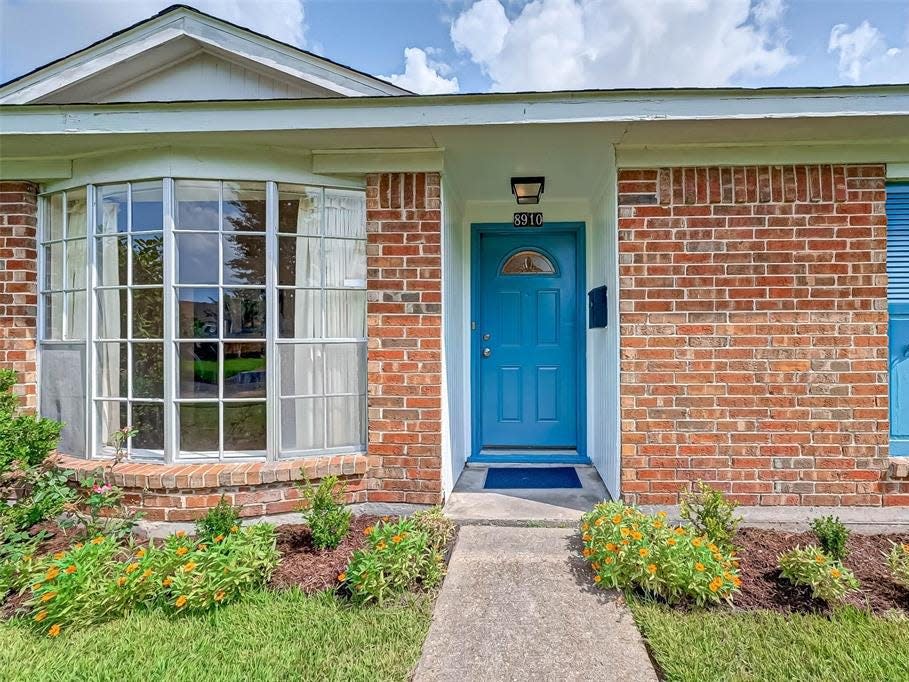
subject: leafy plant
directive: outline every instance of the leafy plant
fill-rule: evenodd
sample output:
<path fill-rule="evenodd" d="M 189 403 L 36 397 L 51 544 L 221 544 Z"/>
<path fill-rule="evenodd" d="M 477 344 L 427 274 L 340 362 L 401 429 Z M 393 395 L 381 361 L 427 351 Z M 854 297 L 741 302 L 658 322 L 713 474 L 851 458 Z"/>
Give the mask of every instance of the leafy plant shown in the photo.
<path fill-rule="evenodd" d="M 123 493 L 122 489 L 105 481 L 103 469 L 99 468 L 90 476 L 81 482 L 76 500 L 66 505 L 66 510 L 70 515 L 60 523 L 63 528 L 79 527 L 86 538 L 98 535 L 109 535 L 119 539 L 127 537 L 141 517 L 141 513 L 130 513 L 121 504 Z"/>
<path fill-rule="evenodd" d="M 689 526 L 672 527 L 666 524 L 666 514 L 648 515 L 619 501 L 599 503 L 582 518 L 581 527 L 584 557 L 594 570 L 594 581 L 598 586 L 624 589 L 637 588 L 657 596 L 672 604 L 689 598 L 697 604 L 729 602 L 741 583 L 737 560 L 732 553 L 710 540 L 706 535 L 698 534 Z"/>
<path fill-rule="evenodd" d="M 896 580 L 905 587 L 909 589 L 909 544 L 904 543 L 900 544 L 894 543 L 888 556 L 888 561 L 889 567 Z"/>
<path fill-rule="evenodd" d="M 346 485 L 335 476 L 329 476 L 321 480 L 318 486 L 314 486 L 307 480 L 305 486 L 299 486 L 303 500 L 302 512 L 310 528 L 313 545 L 319 549 L 329 549 L 337 547 L 348 534 L 352 513 L 343 505 L 343 495 Z"/>
<path fill-rule="evenodd" d="M 129 439 L 138 435 L 139 431 L 135 427 L 127 425 L 111 433 L 108 440 L 109 444 L 115 448 L 114 462 L 119 463 L 127 458 L 127 446 Z"/>
<path fill-rule="evenodd" d="M 842 562 L 847 556 L 847 543 L 849 532 L 843 523 L 836 516 L 826 516 L 814 519 L 811 524 L 811 529 L 817 538 L 823 550 L 830 558 Z"/>
<path fill-rule="evenodd" d="M 381 605 L 391 597 L 402 593 L 417 586 L 432 587 L 440 582 L 444 574 L 444 564 L 441 554 L 434 548 L 427 532 L 418 528 L 417 522 L 412 519 L 403 519 L 396 522 L 381 522 L 374 527 L 366 528 L 368 547 L 355 551 L 346 571 L 338 576 L 340 582 L 348 587 L 354 600 L 362 604 L 373 602 Z"/>
<path fill-rule="evenodd" d="M 228 503 L 223 493 L 217 505 L 209 510 L 206 515 L 196 522 L 196 533 L 198 538 L 206 542 L 211 542 L 216 538 L 223 539 L 239 526 L 239 517 L 240 507 L 234 507 Z"/>
<path fill-rule="evenodd" d="M 734 513 L 738 503 L 728 500 L 722 492 L 713 488 L 702 481 L 697 481 L 697 490 L 683 493 L 680 504 L 680 514 L 693 528 L 696 535 L 704 535 L 713 543 L 727 552 L 734 551 L 733 537 L 742 519 Z"/>
<path fill-rule="evenodd" d="M 445 516 L 440 505 L 428 509 L 415 512 L 411 517 L 417 529 L 427 533 L 431 547 L 440 554 L 444 554 L 455 532 L 455 525 L 449 518 Z"/>
<path fill-rule="evenodd" d="M 0 370 L 0 474 L 8 471 L 18 465 L 25 468 L 37 465 L 42 462 L 47 455 L 56 448 L 63 424 L 52 420 L 30 415 L 17 414 L 19 399 L 11 390 L 17 381 L 17 374 L 10 370 Z"/>
<path fill-rule="evenodd" d="M 45 531 L 32 535 L 25 531 L 16 531 L 0 528 L 0 603 L 8 591 L 21 589 L 25 583 L 32 559 L 37 548 L 47 535 Z"/>
<path fill-rule="evenodd" d="M 42 463 L 22 470 L 15 481 L 20 493 L 13 505 L 0 507 L 0 528 L 5 528 L 11 531 L 28 529 L 35 524 L 57 515 L 76 494 L 66 483 L 71 472 L 57 470 L 53 466 Z"/>
<path fill-rule="evenodd" d="M 781 555 L 779 561 L 782 576 L 794 584 L 810 586 L 812 590 L 812 597 L 831 603 L 841 601 L 846 594 L 857 589 L 859 584 L 852 572 L 847 569 L 838 561 L 825 554 L 818 546 L 811 545 L 804 548 L 797 547 Z"/>

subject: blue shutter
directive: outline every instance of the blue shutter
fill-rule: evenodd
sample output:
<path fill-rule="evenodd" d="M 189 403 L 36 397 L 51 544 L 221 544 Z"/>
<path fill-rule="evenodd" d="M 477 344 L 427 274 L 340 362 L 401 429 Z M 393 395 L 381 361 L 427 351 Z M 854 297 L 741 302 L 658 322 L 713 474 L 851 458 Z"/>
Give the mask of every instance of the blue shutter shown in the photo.
<path fill-rule="evenodd" d="M 890 377 L 890 455 L 909 455 L 909 183 L 892 183 L 887 186 L 886 212 L 887 216 L 887 264 L 888 286 Z"/>

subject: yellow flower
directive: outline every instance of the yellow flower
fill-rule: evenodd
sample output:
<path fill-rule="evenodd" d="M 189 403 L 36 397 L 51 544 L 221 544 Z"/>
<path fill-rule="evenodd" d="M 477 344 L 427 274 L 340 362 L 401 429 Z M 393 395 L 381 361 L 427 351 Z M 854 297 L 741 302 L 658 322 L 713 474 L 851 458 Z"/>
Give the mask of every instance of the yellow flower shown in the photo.
<path fill-rule="evenodd" d="M 136 553 L 136 557 L 141 559 L 145 556 L 146 552 L 147 551 L 143 548 L 139 548 L 137 552 Z"/>
<path fill-rule="evenodd" d="M 145 579 L 151 577 L 152 573 L 153 573 L 151 569 L 145 569 L 145 570 L 142 575 L 142 578 Z"/>
<path fill-rule="evenodd" d="M 180 530 L 176 531 L 175 536 L 179 538 L 182 538 L 186 536 L 186 532 L 183 530 Z"/>
<path fill-rule="evenodd" d="M 594 525 L 598 527 L 602 525 L 603 521 L 603 519 L 601 518 L 597 518 L 594 523 Z"/>
<path fill-rule="evenodd" d="M 31 588 L 33 592 L 36 591 L 42 587 L 43 583 L 39 581 L 39 582 L 34 583 Z"/>
<path fill-rule="evenodd" d="M 626 538 L 630 533 L 629 529 L 624 526 L 620 528 L 620 533 L 621 537 Z"/>
<path fill-rule="evenodd" d="M 171 577 L 165 577 L 162 581 L 162 585 L 165 587 L 169 587 L 172 583 L 173 581 Z"/>
<path fill-rule="evenodd" d="M 48 592 L 43 595 L 42 594 L 41 601 L 42 603 L 46 603 L 51 601 L 55 598 L 56 594 L 56 592 Z"/>
<path fill-rule="evenodd" d="M 45 575 L 45 580 L 50 581 L 56 578 L 59 574 L 59 569 L 53 567 L 49 568 Z"/>
<path fill-rule="evenodd" d="M 665 519 L 667 516 L 667 512 L 663 511 L 661 511 L 657 513 L 657 516 L 661 519 Z"/>
<path fill-rule="evenodd" d="M 83 543 L 80 542 L 75 544 L 74 547 L 76 550 L 80 550 L 84 547 Z"/>
<path fill-rule="evenodd" d="M 647 566 L 647 568 L 648 572 L 652 575 L 656 573 L 657 569 L 657 568 L 656 564 L 652 563 Z"/>
<path fill-rule="evenodd" d="M 68 574 L 72 574 L 76 572 L 78 568 L 74 565 L 69 565 L 64 571 Z"/>
<path fill-rule="evenodd" d="M 817 554 L 815 557 L 815 562 L 819 564 L 821 564 L 825 563 L 825 557 L 821 554 Z"/>
<path fill-rule="evenodd" d="M 601 582 L 601 576 L 597 575 L 595 576 L 594 577 L 594 582 L 597 583 Z"/>
<path fill-rule="evenodd" d="M 642 557 L 647 557 L 649 554 L 649 550 L 646 548 L 643 548 L 639 549 L 639 555 Z"/>
<path fill-rule="evenodd" d="M 642 539 L 642 533 L 636 530 L 632 531 L 632 538 L 636 541 L 638 541 Z"/>
<path fill-rule="evenodd" d="M 214 601 L 218 602 L 222 602 L 225 597 L 225 593 L 223 590 L 216 592 L 214 596 Z"/>
<path fill-rule="evenodd" d="M 582 531 L 586 531 L 585 532 L 589 530 L 589 525 L 587 522 L 583 522 L 581 527 Z"/>
<path fill-rule="evenodd" d="M 694 567 L 696 571 L 701 572 L 705 571 L 705 567 L 703 563 L 699 562 L 697 562 Z"/>
<path fill-rule="evenodd" d="M 239 526 L 237 525 L 235 525 L 231 527 L 230 532 L 233 533 L 237 533 L 239 530 Z"/>
<path fill-rule="evenodd" d="M 185 547 L 181 546 L 181 547 L 177 548 L 176 552 L 175 552 L 177 556 L 182 556 L 188 553 L 189 550 Z"/>
<path fill-rule="evenodd" d="M 34 621 L 37 622 L 41 622 L 46 619 L 46 618 L 48 614 L 46 610 L 43 610 L 39 612 L 34 616 Z"/>
<path fill-rule="evenodd" d="M 94 545 L 98 545 L 103 543 L 104 541 L 104 537 L 99 535 L 92 539 L 91 543 Z"/>
<path fill-rule="evenodd" d="M 718 547 L 715 544 L 711 543 L 708 545 L 708 549 L 713 553 L 718 553 L 719 551 Z"/>
<path fill-rule="evenodd" d="M 703 544 L 703 540 L 699 537 L 698 537 L 691 539 L 691 543 L 693 547 L 699 548 Z"/>
<path fill-rule="evenodd" d="M 380 541 L 376 546 L 376 549 L 380 551 L 385 549 L 387 545 L 384 541 Z"/>
<path fill-rule="evenodd" d="M 55 638 L 60 634 L 61 628 L 60 624 L 55 624 L 51 626 L 48 632 L 48 636 Z"/>
<path fill-rule="evenodd" d="M 656 520 L 652 523 L 653 527 L 657 529 L 661 529 L 663 526 L 663 522 L 660 520 Z"/>
<path fill-rule="evenodd" d="M 120 576 L 119 578 L 118 576 L 116 583 L 118 587 L 122 587 L 126 584 L 127 580 L 128 579 L 124 576 Z"/>
<path fill-rule="evenodd" d="M 841 573 L 838 569 L 834 568 L 830 570 L 830 576 L 836 579 L 837 578 L 841 577 Z"/>
<path fill-rule="evenodd" d="M 401 542 L 403 538 L 400 534 L 397 534 L 392 537 L 392 543 L 397 544 Z"/>
<path fill-rule="evenodd" d="M 674 532 L 676 535 L 680 535 L 680 536 L 685 534 L 685 529 L 680 526 L 675 528 Z"/>
<path fill-rule="evenodd" d="M 32 560 L 32 556 L 30 555 L 24 555 L 22 558 L 23 561 L 27 562 L 31 562 Z"/>
<path fill-rule="evenodd" d="M 60 560 L 65 557 L 66 553 L 63 551 L 57 551 L 52 557 L 56 560 Z"/>
<path fill-rule="evenodd" d="M 677 541 L 673 538 L 671 537 L 667 539 L 666 544 L 669 546 L 673 546 L 677 544 Z"/>
<path fill-rule="evenodd" d="M 622 515 L 620 514 L 615 514 L 612 518 L 612 522 L 615 526 L 616 525 L 620 524 L 622 521 Z"/>
<path fill-rule="evenodd" d="M 176 599 L 175 604 L 177 608 L 182 608 L 187 602 L 187 598 L 183 595 L 181 595 Z"/>
<path fill-rule="evenodd" d="M 183 567 L 184 572 L 188 573 L 193 571 L 197 565 L 195 561 L 188 561 Z"/>
<path fill-rule="evenodd" d="M 133 562 L 135 563 L 131 563 L 126 567 L 125 571 L 128 575 L 134 572 L 138 569 L 139 565 L 140 564 Z"/>

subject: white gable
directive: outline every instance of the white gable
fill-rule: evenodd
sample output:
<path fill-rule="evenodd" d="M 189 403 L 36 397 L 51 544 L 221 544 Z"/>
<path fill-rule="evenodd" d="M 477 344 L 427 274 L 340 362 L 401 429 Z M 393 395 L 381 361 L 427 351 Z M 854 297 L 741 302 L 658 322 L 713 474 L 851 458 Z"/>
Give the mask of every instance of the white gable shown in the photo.
<path fill-rule="evenodd" d="M 241 99 L 262 99 L 394 95 L 408 92 L 389 83 L 185 7 L 175 7 L 83 50 L 0 87 L 0 104 L 57 103 L 91 103 Z"/>

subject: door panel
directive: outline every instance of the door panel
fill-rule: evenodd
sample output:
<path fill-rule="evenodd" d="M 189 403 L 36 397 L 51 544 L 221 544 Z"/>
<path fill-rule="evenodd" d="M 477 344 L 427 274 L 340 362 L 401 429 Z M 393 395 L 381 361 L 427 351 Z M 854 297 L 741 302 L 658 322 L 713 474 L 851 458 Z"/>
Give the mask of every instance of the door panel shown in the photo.
<path fill-rule="evenodd" d="M 479 443 L 481 448 L 554 448 L 578 449 L 578 384 L 577 237 L 575 232 L 536 233 L 527 232 L 520 234 L 480 234 L 477 294 L 479 344 L 477 348 Z"/>

